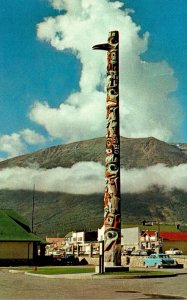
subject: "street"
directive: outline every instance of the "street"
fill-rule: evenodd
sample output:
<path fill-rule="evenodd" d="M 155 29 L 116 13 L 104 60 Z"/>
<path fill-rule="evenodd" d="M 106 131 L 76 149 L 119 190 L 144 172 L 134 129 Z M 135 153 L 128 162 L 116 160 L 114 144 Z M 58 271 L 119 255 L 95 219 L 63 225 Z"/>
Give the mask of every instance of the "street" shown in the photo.
<path fill-rule="evenodd" d="M 186 287 L 187 279 L 187 270 L 177 270 L 177 272 L 184 273 L 174 277 L 139 279 L 78 279 L 48 278 L 32 276 L 29 276 L 23 273 L 10 273 L 8 269 L 0 269 L 0 299 L 54 299 L 52 300 L 59 299 L 187 299 L 187 291 Z"/>

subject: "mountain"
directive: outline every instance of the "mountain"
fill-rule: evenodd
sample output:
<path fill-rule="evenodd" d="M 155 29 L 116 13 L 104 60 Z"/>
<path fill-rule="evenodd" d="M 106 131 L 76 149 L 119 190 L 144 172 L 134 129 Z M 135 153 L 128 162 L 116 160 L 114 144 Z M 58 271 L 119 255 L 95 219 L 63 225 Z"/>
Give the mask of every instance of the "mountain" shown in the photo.
<path fill-rule="evenodd" d="M 70 167 L 74 164 L 81 161 L 90 161 L 99 162 L 104 165 L 105 161 L 105 138 L 96 138 L 91 140 L 76 142 L 69 144 L 55 146 L 13 158 L 0 162 L 0 169 L 4 168 L 17 166 L 24 167 L 39 166 L 37 167 L 49 169 L 54 168 L 58 166 L 63 167 Z M 143 168 L 160 163 L 162 163 L 168 166 L 173 166 L 185 163 L 187 163 L 187 155 L 183 149 L 176 145 L 171 145 L 151 137 L 149 138 L 127 138 L 121 137 L 120 143 L 121 151 L 121 166 L 127 169 L 134 168 Z"/>
<path fill-rule="evenodd" d="M 79 195 L 75 195 L 56 192 L 49 192 L 45 193 L 36 191 L 35 197 L 34 222 L 34 229 L 36 233 L 45 236 L 64 235 L 72 230 L 90 229 L 95 230 L 102 225 L 103 219 L 103 194 Z M 122 194 L 121 204 L 122 206 L 122 222 L 125 223 L 141 222 L 146 219 L 157 220 L 166 223 L 179 223 L 183 224 L 187 223 L 187 193 L 177 190 L 169 192 L 155 186 L 151 190 L 144 193 L 134 194 Z M 70 167 L 74 164 L 81 161 L 94 161 L 104 164 L 105 158 L 105 138 L 98 138 L 90 140 L 55 146 L 13 158 L 0 162 L 0 169 L 18 166 L 23 167 L 36 167 L 49 169 L 57 167 Z M 187 163 L 187 144 L 169 144 L 153 138 L 138 138 L 134 139 L 121 137 L 121 166 L 127 169 L 136 168 L 143 168 L 160 163 L 167 165 L 169 167 Z M 9 208 L 14 209 L 20 213 L 31 222 L 33 195 L 32 191 L 16 190 L 0 190 L 0 208 Z"/>

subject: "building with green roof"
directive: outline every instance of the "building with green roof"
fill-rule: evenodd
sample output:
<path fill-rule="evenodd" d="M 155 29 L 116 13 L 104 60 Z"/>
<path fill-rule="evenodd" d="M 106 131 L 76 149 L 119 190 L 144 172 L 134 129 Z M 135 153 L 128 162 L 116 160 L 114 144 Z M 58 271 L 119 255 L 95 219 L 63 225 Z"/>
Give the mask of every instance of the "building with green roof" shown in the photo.
<path fill-rule="evenodd" d="M 36 261 L 38 258 L 38 248 L 42 245 L 42 241 L 39 237 L 32 233 L 29 226 L 27 221 L 21 216 L 13 210 L 8 209 L 0 209 L 0 265 L 4 264 L 23 263 L 30 263 Z"/>

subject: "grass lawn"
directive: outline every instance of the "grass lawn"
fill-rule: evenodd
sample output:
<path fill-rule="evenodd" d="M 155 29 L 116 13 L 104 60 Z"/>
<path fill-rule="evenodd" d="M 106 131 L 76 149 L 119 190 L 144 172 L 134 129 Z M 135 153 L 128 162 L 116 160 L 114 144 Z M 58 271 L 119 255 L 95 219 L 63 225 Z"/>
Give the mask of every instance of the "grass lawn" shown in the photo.
<path fill-rule="evenodd" d="M 154 224 L 156 225 L 148 226 L 144 226 L 141 224 L 122 224 L 122 228 L 126 228 L 139 227 L 141 231 L 142 230 L 156 230 L 157 232 L 158 228 L 158 225 Z M 172 232 L 176 232 L 178 231 L 175 225 L 165 224 L 160 224 L 160 231 Z"/>
<path fill-rule="evenodd" d="M 142 276 L 157 275 L 169 275 L 173 273 L 165 271 L 149 270 L 151 271 L 145 270 L 130 270 L 126 272 L 107 272 L 102 275 L 126 275 L 131 276 L 132 274 L 132 276 L 136 275 L 140 276 L 144 275 Z"/>
<path fill-rule="evenodd" d="M 37 267 L 36 271 L 34 268 L 35 267 L 28 267 L 16 268 L 19 270 L 25 271 L 36 274 L 51 275 L 68 274 L 92 273 L 95 272 L 95 268 L 93 267 L 74 267 L 70 266 L 68 267 Z"/>
<path fill-rule="evenodd" d="M 37 267 L 36 271 L 33 267 L 25 267 L 15 268 L 18 270 L 26 271 L 31 273 L 38 274 L 48 275 L 73 274 L 90 273 L 94 273 L 95 271 L 95 267 L 77 267 L 69 266 L 67 267 Z M 112 275 L 120 275 L 135 276 L 133 275 L 142 276 L 147 276 L 152 275 L 156 276 L 163 275 L 169 275 L 172 273 L 171 272 L 155 270 L 129 270 L 131 271 L 123 272 L 107 272 L 101 275 L 107 275 L 105 276 Z M 99 273 L 98 276 L 100 275 Z"/>

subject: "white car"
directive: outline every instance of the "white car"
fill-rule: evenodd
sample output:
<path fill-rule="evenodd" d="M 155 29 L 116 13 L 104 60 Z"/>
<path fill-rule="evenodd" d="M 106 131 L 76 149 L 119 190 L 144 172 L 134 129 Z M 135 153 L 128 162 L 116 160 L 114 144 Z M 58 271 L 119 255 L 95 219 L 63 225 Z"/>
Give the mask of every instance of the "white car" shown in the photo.
<path fill-rule="evenodd" d="M 172 255 L 181 255 L 183 252 L 177 248 L 172 248 L 170 249 L 165 251 L 165 254 Z"/>

